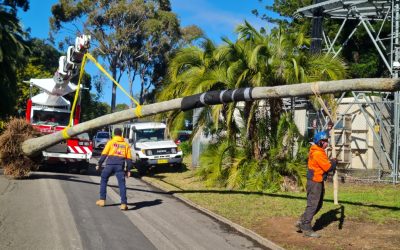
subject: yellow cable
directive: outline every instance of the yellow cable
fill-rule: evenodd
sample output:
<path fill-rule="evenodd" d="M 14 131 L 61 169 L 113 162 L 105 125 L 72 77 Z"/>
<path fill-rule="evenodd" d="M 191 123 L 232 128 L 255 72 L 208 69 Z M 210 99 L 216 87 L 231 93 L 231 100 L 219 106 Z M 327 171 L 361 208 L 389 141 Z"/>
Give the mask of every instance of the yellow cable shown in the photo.
<path fill-rule="evenodd" d="M 119 87 L 123 93 L 124 93 L 134 102 L 136 106 L 135 113 L 138 116 L 136 117 L 140 117 L 142 116 L 141 111 L 141 106 L 132 96 L 128 94 L 122 86 L 110 75 L 109 74 L 97 61 L 91 54 L 88 53 L 84 55 L 87 55 L 88 59 L 92 61 L 107 77 Z"/>
<path fill-rule="evenodd" d="M 67 132 L 67 130 L 70 128 L 68 127 L 67 127 L 63 129 L 62 132 L 62 137 L 65 139 L 69 139 L 70 137 Z"/>

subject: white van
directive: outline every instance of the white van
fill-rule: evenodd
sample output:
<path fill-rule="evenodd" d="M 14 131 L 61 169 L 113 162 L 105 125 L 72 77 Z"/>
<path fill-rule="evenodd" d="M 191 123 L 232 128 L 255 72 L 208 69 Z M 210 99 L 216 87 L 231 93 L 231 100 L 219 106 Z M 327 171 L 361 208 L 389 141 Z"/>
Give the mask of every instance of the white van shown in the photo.
<path fill-rule="evenodd" d="M 152 166 L 161 165 L 166 166 L 180 167 L 182 162 L 183 157 L 182 152 L 175 143 L 175 142 L 167 138 L 165 132 L 166 126 L 164 123 L 154 122 L 142 122 L 138 123 L 124 124 L 123 136 L 131 146 L 132 158 L 134 166 L 138 169 L 140 175 L 144 175 Z"/>

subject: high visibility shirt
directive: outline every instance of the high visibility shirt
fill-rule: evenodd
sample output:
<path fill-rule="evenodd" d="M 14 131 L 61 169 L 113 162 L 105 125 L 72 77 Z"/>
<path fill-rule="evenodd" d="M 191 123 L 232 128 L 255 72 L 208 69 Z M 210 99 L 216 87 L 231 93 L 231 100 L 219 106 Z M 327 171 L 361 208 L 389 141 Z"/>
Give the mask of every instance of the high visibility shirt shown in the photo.
<path fill-rule="evenodd" d="M 100 161 L 99 159 L 98 165 L 101 166 L 107 157 L 107 160 L 106 165 L 123 165 L 126 161 L 128 170 L 129 172 L 132 166 L 131 155 L 131 149 L 128 143 L 127 144 L 121 136 L 115 136 L 110 140 L 108 141 L 106 145 L 101 154 Z"/>
<path fill-rule="evenodd" d="M 309 153 L 308 164 L 307 179 L 312 180 L 316 182 L 323 182 L 324 178 L 324 177 L 328 172 L 333 170 L 336 166 L 336 162 L 330 161 L 324 149 L 315 144 L 311 146 Z"/>

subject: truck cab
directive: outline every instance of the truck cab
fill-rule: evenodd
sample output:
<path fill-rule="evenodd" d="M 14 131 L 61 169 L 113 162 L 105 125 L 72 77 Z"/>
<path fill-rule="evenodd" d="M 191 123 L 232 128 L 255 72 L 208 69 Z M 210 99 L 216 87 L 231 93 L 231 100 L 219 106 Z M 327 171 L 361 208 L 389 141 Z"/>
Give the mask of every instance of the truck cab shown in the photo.
<path fill-rule="evenodd" d="M 133 163 L 138 170 L 140 175 L 145 175 L 151 167 L 159 166 L 167 168 L 170 167 L 180 167 L 182 162 L 183 156 L 182 152 L 173 140 L 167 138 L 165 131 L 167 126 L 163 123 L 155 122 L 142 122 L 140 123 L 135 123 L 125 124 L 123 135 L 125 139 L 131 146 L 132 157 Z"/>
<path fill-rule="evenodd" d="M 83 133 L 56 144 L 42 151 L 43 161 L 44 165 L 58 165 L 63 164 L 68 166 L 71 170 L 74 169 L 82 173 L 86 173 L 89 166 L 89 162 L 92 156 L 92 143 L 90 140 L 88 133 Z M 51 134 L 62 130 L 68 125 L 70 117 L 69 102 L 62 97 L 58 97 L 59 106 L 54 106 L 44 105 L 39 98 L 33 98 L 28 101 L 26 116 L 26 120 L 36 129 L 43 134 Z M 78 118 L 75 117 L 74 121 L 78 123 Z"/>

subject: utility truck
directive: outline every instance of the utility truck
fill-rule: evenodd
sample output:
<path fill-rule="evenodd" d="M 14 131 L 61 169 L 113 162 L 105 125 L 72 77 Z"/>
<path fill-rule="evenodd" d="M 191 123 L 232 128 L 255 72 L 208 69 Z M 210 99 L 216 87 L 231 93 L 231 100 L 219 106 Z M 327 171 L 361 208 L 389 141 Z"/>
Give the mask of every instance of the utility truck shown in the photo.
<path fill-rule="evenodd" d="M 177 168 L 181 167 L 183 155 L 182 152 L 173 140 L 167 138 L 166 131 L 166 126 L 164 123 L 154 122 L 141 122 L 137 123 L 124 124 L 123 136 L 131 146 L 133 164 L 137 168 L 140 175 L 145 175 L 150 169 L 150 168 L 158 166 L 166 169 Z"/>
<path fill-rule="evenodd" d="M 79 74 L 81 63 L 84 55 L 88 50 L 90 43 L 90 36 L 82 35 L 75 39 L 75 46 L 70 46 L 67 51 L 67 56 L 60 56 L 58 68 L 53 78 L 41 79 L 29 79 L 31 97 L 27 100 L 26 116 L 26 120 L 30 123 L 43 134 L 48 134 L 63 130 L 68 126 L 72 126 L 78 124 L 80 119 L 80 94 L 72 117 L 71 114 L 71 102 L 67 100 L 64 96 L 76 91 L 77 85 L 70 82 L 71 78 Z M 92 143 L 87 133 L 83 133 L 73 138 L 68 139 L 46 149 L 42 153 L 45 164 L 60 163 L 66 163 L 69 167 L 80 170 L 82 174 L 88 167 L 90 158 L 92 157 Z M 34 96 L 32 94 L 34 86 L 40 89 L 40 93 Z"/>

